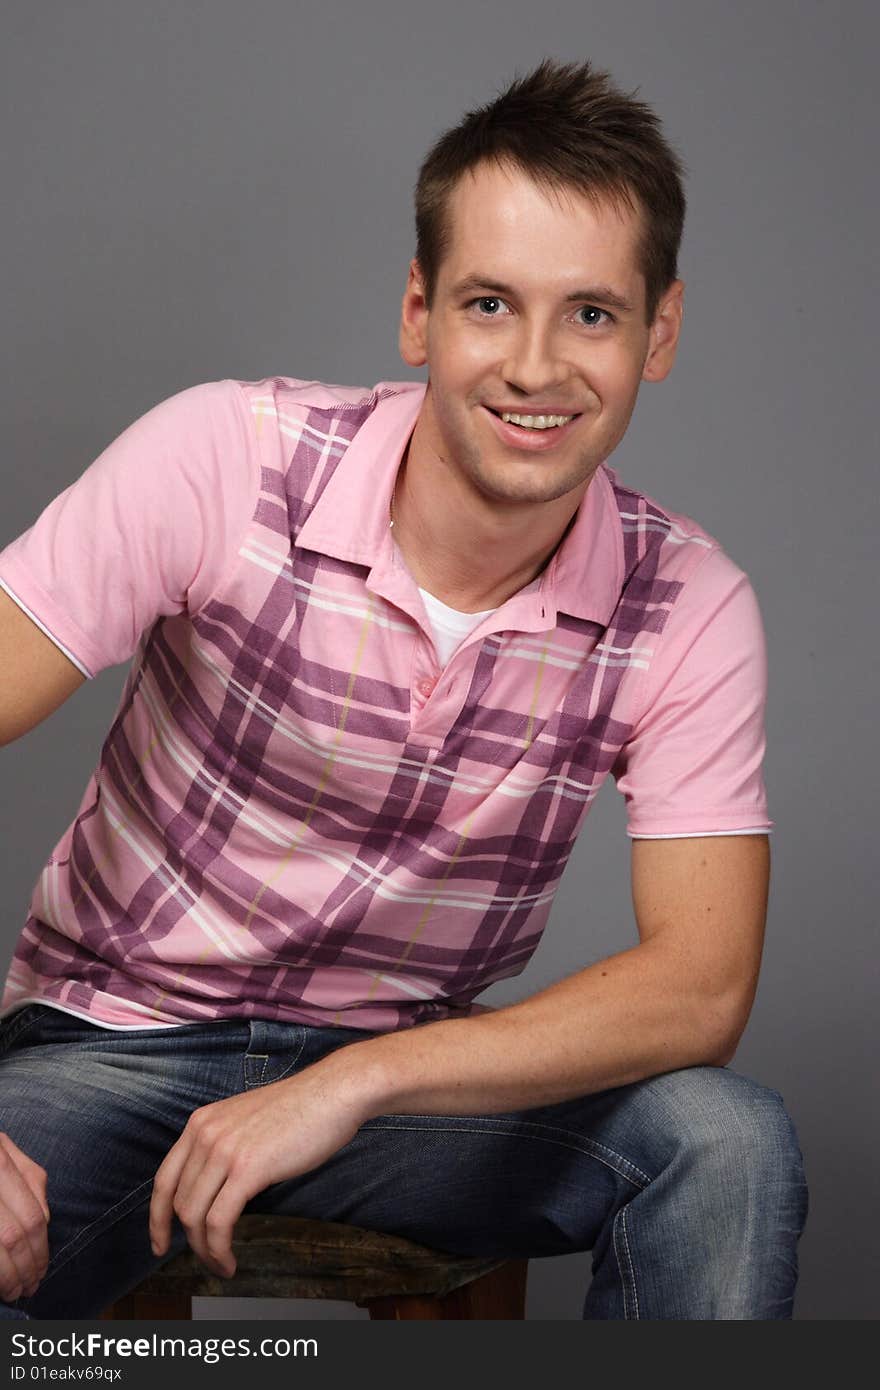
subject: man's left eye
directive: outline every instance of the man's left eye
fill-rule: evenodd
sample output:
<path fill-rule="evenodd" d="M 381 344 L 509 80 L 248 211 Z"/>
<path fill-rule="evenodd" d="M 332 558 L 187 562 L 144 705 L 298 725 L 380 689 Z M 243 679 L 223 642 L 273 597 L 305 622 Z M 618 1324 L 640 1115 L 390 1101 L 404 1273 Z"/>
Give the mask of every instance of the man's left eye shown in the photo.
<path fill-rule="evenodd" d="M 605 319 L 610 319 L 610 315 L 605 311 L 595 306 L 583 306 L 580 312 L 586 315 L 593 316 L 590 320 L 590 326 L 596 326 Z"/>

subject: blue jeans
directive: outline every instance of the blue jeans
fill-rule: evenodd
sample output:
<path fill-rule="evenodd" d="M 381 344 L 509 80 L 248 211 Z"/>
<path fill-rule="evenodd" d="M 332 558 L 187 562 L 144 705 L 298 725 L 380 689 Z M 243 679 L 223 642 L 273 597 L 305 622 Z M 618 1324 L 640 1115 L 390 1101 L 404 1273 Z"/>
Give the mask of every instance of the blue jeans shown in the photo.
<path fill-rule="evenodd" d="M 593 1275 L 582 1310 L 587 1319 L 791 1319 L 798 1268 L 796 1247 L 807 1216 L 808 1193 L 797 1135 L 780 1094 L 727 1068 L 697 1065 L 554 1105 L 510 1113 L 472 1116 L 401 1114 L 373 1117 L 335 1156 L 307 1174 L 270 1186 L 247 1205 L 248 1212 L 283 1212 L 390 1232 L 436 1248 L 464 1254 L 541 1257 L 591 1250 Z M 194 1109 L 297 1073 L 341 1046 L 372 1035 L 365 1031 L 254 1020 L 189 1024 L 174 1029 L 106 1030 L 44 1005 L 27 1005 L 0 1022 L 0 1128 L 48 1172 L 50 1266 L 37 1292 L 14 1306 L 34 1318 L 92 1318 L 186 1245 L 185 1233 L 175 1217 L 171 1251 L 157 1261 L 149 1247 L 148 1218 L 153 1176 Z"/>

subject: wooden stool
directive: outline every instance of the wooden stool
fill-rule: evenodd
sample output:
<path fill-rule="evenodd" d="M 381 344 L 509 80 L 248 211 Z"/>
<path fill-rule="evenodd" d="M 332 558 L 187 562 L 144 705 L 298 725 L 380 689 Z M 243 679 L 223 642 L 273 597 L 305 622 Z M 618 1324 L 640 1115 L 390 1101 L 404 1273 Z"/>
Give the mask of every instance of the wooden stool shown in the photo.
<path fill-rule="evenodd" d="M 291 1215 L 243 1215 L 236 1225 L 232 1244 L 238 1267 L 230 1280 L 210 1274 L 189 1248 L 171 1259 L 101 1315 L 106 1319 L 191 1319 L 191 1297 L 316 1298 L 345 1300 L 367 1309 L 373 1319 L 524 1319 L 528 1259 L 471 1258 L 435 1251 L 406 1239 L 338 1223 L 310 1220 Z"/>

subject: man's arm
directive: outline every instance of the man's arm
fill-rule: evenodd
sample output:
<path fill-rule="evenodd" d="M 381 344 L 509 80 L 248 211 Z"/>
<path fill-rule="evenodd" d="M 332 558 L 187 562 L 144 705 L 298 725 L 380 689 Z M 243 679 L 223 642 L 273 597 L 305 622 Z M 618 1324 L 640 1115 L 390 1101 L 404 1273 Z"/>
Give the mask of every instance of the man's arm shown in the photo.
<path fill-rule="evenodd" d="M 749 1016 L 756 991 L 764 934 L 770 874 L 769 836 L 759 834 L 632 841 L 632 891 L 640 944 L 602 960 L 513 1005 L 470 1018 L 446 1020 L 360 1042 L 325 1059 L 352 1085 L 363 1086 L 370 1113 L 495 1113 L 553 1103 L 629 1083 L 662 1072 L 699 1064 L 724 1065 L 731 1059 Z"/>
<path fill-rule="evenodd" d="M 270 1185 L 315 1169 L 353 1138 L 364 1121 L 384 1113 L 496 1113 L 554 1103 L 674 1069 L 729 1061 L 747 1020 L 755 993 L 763 939 L 769 877 L 768 836 L 750 835 L 632 842 L 633 898 L 641 943 L 576 973 L 514 1005 L 470 1018 L 446 1020 L 347 1044 L 296 1075 L 197 1109 L 156 1173 L 149 1222 L 154 1252 L 159 1256 L 169 1249 L 172 1214 L 177 1213 L 193 1248 L 206 1267 L 228 1278 L 236 1268 L 231 1246 L 233 1228 L 247 1201 Z"/>
<path fill-rule="evenodd" d="M 10 743 L 32 729 L 50 715 L 87 679 L 12 598 L 0 587 L 0 746 Z"/>

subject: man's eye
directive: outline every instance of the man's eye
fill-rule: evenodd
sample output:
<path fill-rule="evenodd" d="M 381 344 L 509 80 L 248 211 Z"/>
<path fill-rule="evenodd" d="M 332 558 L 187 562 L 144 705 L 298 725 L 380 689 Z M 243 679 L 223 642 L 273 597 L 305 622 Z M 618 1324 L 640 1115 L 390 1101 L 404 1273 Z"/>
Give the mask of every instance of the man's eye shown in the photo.
<path fill-rule="evenodd" d="M 611 315 L 605 311 L 595 306 L 583 306 L 580 312 L 586 315 L 591 316 L 588 321 L 589 326 L 599 326 L 604 320 L 613 321 Z"/>
<path fill-rule="evenodd" d="M 504 301 L 496 296 L 483 296 L 471 301 L 471 305 L 479 305 L 480 316 L 491 317 L 495 317 L 499 315 L 494 311 L 496 307 L 504 304 Z"/>

